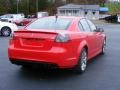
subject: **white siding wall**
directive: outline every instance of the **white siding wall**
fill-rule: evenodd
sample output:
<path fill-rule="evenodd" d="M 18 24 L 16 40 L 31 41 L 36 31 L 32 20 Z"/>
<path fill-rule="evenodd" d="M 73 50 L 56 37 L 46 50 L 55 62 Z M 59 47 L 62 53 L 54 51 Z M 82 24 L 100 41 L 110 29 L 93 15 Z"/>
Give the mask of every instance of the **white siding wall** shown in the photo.
<path fill-rule="evenodd" d="M 81 17 L 85 16 L 87 18 L 92 19 L 99 19 L 99 11 L 94 11 L 95 13 L 94 15 L 92 10 L 87 11 L 87 12 L 86 16 L 85 13 L 83 10 L 73 9 L 58 9 L 57 12 L 58 15 L 69 16 L 81 16 Z M 61 12 L 61 10 L 64 10 L 64 12 Z"/>

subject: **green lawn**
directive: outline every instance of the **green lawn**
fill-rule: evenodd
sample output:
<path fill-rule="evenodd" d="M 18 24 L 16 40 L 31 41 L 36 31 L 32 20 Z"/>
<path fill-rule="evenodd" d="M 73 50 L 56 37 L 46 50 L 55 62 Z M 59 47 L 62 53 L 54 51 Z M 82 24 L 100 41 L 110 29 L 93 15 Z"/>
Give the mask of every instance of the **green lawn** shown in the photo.
<path fill-rule="evenodd" d="M 120 3 L 106 3 L 105 6 L 109 8 L 109 13 L 112 14 L 120 13 Z"/>

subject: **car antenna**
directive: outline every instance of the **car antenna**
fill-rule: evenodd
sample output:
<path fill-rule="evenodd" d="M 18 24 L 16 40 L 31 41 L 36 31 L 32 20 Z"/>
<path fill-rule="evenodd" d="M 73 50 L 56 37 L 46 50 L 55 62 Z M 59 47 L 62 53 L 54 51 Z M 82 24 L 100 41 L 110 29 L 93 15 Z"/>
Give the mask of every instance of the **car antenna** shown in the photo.
<path fill-rule="evenodd" d="M 55 14 L 56 21 L 55 22 L 57 21 L 58 17 L 58 16 L 59 15 Z"/>

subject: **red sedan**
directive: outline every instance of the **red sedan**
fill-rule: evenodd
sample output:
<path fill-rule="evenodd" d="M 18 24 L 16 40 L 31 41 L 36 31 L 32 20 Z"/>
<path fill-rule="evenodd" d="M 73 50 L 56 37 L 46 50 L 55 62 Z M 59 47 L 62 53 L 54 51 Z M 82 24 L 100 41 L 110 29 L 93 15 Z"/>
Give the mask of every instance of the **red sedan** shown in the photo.
<path fill-rule="evenodd" d="M 35 18 L 28 18 L 30 19 L 25 18 L 25 19 L 18 21 L 15 22 L 16 25 L 25 26 L 31 22 L 35 20 Z"/>
<path fill-rule="evenodd" d="M 99 54 L 103 54 L 105 50 L 106 42 L 106 37 L 104 33 L 103 29 L 99 28 L 95 28 L 97 27 L 89 20 L 85 18 L 75 17 L 71 17 L 57 16 L 59 17 L 51 16 L 53 17 L 49 17 L 41 18 L 35 21 L 23 29 L 24 30 L 15 31 L 10 40 L 10 44 L 8 50 L 9 60 L 14 64 L 21 65 L 25 67 L 32 65 L 43 65 L 48 66 L 48 65 L 60 68 L 75 68 L 76 71 L 80 72 L 84 72 L 86 68 L 87 64 L 87 61 Z"/>

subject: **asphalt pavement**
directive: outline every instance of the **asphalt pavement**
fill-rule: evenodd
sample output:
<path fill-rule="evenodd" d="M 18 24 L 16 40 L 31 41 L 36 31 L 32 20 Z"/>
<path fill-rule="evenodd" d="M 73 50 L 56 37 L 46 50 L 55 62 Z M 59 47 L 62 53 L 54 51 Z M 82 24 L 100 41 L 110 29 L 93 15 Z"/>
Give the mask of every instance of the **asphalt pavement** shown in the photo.
<path fill-rule="evenodd" d="M 103 27 L 107 36 L 107 47 L 105 55 L 100 55 L 96 57 L 90 62 L 89 63 L 86 72 L 83 74 L 76 74 L 69 70 L 48 70 L 32 69 L 24 70 L 19 66 L 13 65 L 9 62 L 8 57 L 7 51 L 9 40 L 9 38 L 7 37 L 0 37 L 0 90 L 120 90 L 120 24 L 114 25 L 116 24 L 109 24 L 105 25 L 98 25 L 98 27 Z"/>

